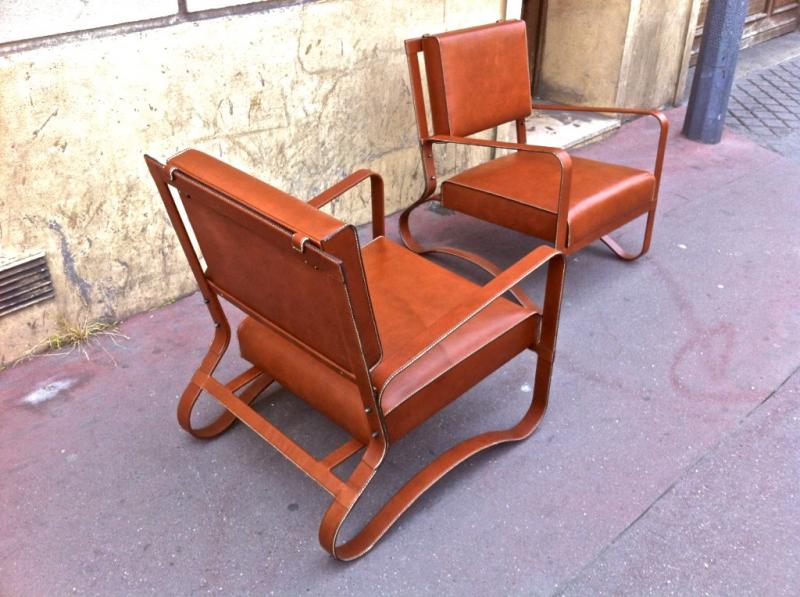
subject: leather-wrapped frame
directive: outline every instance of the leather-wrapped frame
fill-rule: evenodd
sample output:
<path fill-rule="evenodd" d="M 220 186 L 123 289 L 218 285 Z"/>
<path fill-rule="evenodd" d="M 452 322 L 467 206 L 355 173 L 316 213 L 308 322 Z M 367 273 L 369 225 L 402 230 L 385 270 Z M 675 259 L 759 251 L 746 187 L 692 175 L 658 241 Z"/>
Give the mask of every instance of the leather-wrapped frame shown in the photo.
<path fill-rule="evenodd" d="M 650 247 L 668 132 L 668 120 L 662 112 L 648 109 L 559 105 L 530 103 L 531 110 L 613 113 L 653 117 L 658 122 L 659 134 L 653 174 L 655 180 L 648 208 L 643 241 L 639 250 L 633 253 L 628 252 L 609 236 L 611 232 L 639 215 L 622 214 L 575 242 L 571 241 L 568 232 L 568 216 L 570 208 L 570 194 L 574 174 L 573 161 L 569 153 L 564 149 L 526 144 L 525 117 L 514 119 L 517 143 L 489 140 L 471 137 L 431 132 L 428 121 L 419 57 L 424 51 L 424 43 L 438 36 L 426 36 L 405 41 L 405 47 L 408 63 L 413 104 L 415 110 L 424 177 L 424 188 L 420 198 L 402 212 L 399 225 L 401 237 L 408 248 L 420 254 L 437 253 L 452 255 L 468 260 L 491 273 L 497 273 L 496 266 L 476 254 L 452 247 L 423 245 L 415 239 L 410 230 L 409 220 L 412 212 L 418 207 L 430 201 L 442 201 L 442 192 L 437 193 L 437 174 L 433 146 L 437 144 L 455 144 L 507 150 L 544 156 L 549 160 L 551 169 L 558 173 L 558 189 L 555 214 L 556 223 L 552 235 L 542 238 L 553 243 L 555 248 L 567 255 L 574 253 L 599 238 L 621 259 L 634 260 L 646 253 Z M 478 33 L 473 43 L 484 43 L 492 29 L 500 30 L 516 26 L 520 22 L 508 21 L 442 35 Z M 444 104 L 437 96 L 443 92 L 434 86 L 429 89 L 432 103 Z M 536 209 L 529 209 L 529 218 L 537 218 Z M 434 69 L 425 61 L 429 76 Z M 446 79 L 448 73 L 443 73 L 439 78 Z M 527 52 L 522 58 L 527 65 Z M 485 201 L 490 202 L 492 198 L 487 196 Z M 495 125 L 504 124 L 498 121 Z"/>
<path fill-rule="evenodd" d="M 420 495 L 461 462 L 494 445 L 522 440 L 534 431 L 546 410 L 554 357 L 565 265 L 563 254 L 549 247 L 539 247 L 484 285 L 478 287 L 412 341 L 388 355 L 378 344 L 379 358 L 371 363 L 362 333 L 356 324 L 351 298 L 347 299 L 351 315 L 343 314 L 342 320 L 351 324 L 341 329 L 347 345 L 356 347 L 344 365 L 328 364 L 353 383 L 359 393 L 361 423 L 368 432 L 351 438 L 322 458 L 317 459 L 252 407 L 253 401 L 276 380 L 267 369 L 255 365 L 226 383 L 213 375 L 231 340 L 231 327 L 219 300 L 221 296 L 259 323 L 283 330 L 265 310 L 250 305 L 225 283 L 219 266 L 203 266 L 170 187 L 177 188 L 193 229 L 198 231 L 186 201 L 201 193 L 224 207 L 245 223 L 269 226 L 262 231 L 295 250 L 279 253 L 308 265 L 311 276 L 329 276 L 328 280 L 339 280 L 348 298 L 353 294 L 341 261 L 325 249 L 325 239 L 319 239 L 304 226 L 294 226 L 290 218 L 279 219 L 238 199 L 225 188 L 204 178 L 204 171 L 214 159 L 197 152 L 180 154 L 164 165 L 149 156 L 144 156 L 215 326 L 210 347 L 181 396 L 178 407 L 179 426 L 197 438 L 208 439 L 219 436 L 240 420 L 334 497 L 320 524 L 319 543 L 337 560 L 352 560 L 367 552 Z M 509 429 L 486 432 L 466 440 L 444 452 L 414 475 L 353 538 L 341 544 L 337 540 L 340 528 L 373 477 L 389 449 L 408 429 L 397 431 L 392 412 L 387 413 L 382 400 L 395 379 L 414 370 L 415 365 L 486 312 L 525 277 L 547 263 L 544 303 L 541 308 L 526 296 L 521 304 L 535 312 L 538 323 L 526 346 L 538 355 L 530 406 L 520 421 Z M 361 169 L 305 204 L 314 208 L 323 207 L 360 182 L 370 179 L 372 192 L 373 236 L 379 239 L 383 236 L 383 182 L 376 173 Z M 213 396 L 225 409 L 225 413 L 204 427 L 194 427 L 191 418 L 193 408 L 203 391 Z M 232 169 L 227 173 L 237 189 L 256 189 L 244 175 Z M 360 453 L 359 460 L 349 476 L 343 479 L 333 469 Z M 207 262 L 209 257 L 200 237 L 201 249 Z M 296 346 L 307 346 L 294 336 Z M 261 294 L 273 291 L 269 288 L 260 288 Z M 266 185 L 259 192 L 271 192 Z"/>

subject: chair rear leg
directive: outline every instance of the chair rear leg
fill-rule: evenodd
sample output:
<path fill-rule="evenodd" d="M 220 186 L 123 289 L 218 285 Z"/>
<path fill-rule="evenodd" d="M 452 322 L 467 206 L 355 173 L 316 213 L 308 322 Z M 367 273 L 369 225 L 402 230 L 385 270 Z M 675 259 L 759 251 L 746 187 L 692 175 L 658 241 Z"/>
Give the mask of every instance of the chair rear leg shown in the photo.
<path fill-rule="evenodd" d="M 619 258 L 628 261 L 634 261 L 648 252 L 650 245 L 655 213 L 655 207 L 648 212 L 648 214 L 643 242 L 641 249 L 638 253 L 633 254 L 626 251 L 612 238 L 608 234 L 601 237 L 602 242 Z"/>
<path fill-rule="evenodd" d="M 374 453 L 371 457 L 369 448 L 347 482 L 345 490 L 337 494 L 323 517 L 319 533 L 320 544 L 336 559 L 346 561 L 356 559 L 370 550 L 416 500 L 456 466 L 485 449 L 504 443 L 520 441 L 528 437 L 535 431 L 547 408 L 552 368 L 552 363 L 549 359 L 539 356 L 537 364 L 531 404 L 524 416 L 517 424 L 506 430 L 485 432 L 463 441 L 439 455 L 434 461 L 419 471 L 396 493 L 385 503 L 377 514 L 350 540 L 340 545 L 336 544 L 338 532 L 374 475 L 380 460 L 374 465 Z"/>
<path fill-rule="evenodd" d="M 473 263 L 488 273 L 495 275 L 500 274 L 501 269 L 488 260 L 470 252 L 451 247 L 441 246 L 426 247 L 419 243 L 411 234 L 409 220 L 412 211 L 425 203 L 432 201 L 437 201 L 439 196 L 435 195 L 430 197 L 423 197 L 405 209 L 401 214 L 398 225 L 400 236 L 405 246 L 410 250 L 421 255 L 436 253 L 455 256 Z"/>

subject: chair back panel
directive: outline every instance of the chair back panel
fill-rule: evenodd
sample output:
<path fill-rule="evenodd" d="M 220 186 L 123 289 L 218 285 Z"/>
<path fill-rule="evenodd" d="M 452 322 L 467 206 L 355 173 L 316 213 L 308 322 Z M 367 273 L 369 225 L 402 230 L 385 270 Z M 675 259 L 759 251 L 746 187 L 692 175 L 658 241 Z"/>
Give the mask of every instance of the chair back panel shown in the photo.
<path fill-rule="evenodd" d="M 207 265 L 205 275 L 210 284 L 235 305 L 347 371 L 354 373 L 352 365 L 361 352 L 369 367 L 380 359 L 380 346 L 365 279 L 358 240 L 354 228 L 277 189 L 200 152 L 190 150 L 168 161 L 173 184 L 178 190 L 187 216 Z"/>
<path fill-rule="evenodd" d="M 524 21 L 514 20 L 422 37 L 421 43 L 424 56 L 434 134 L 466 136 L 515 120 L 524 118 L 531 114 L 531 96 L 526 29 Z"/>

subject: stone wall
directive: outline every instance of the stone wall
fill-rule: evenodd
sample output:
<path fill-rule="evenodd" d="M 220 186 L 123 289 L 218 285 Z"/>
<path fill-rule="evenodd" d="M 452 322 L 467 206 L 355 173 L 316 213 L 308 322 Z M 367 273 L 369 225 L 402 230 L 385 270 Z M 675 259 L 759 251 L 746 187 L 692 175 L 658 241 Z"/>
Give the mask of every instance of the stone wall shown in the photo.
<path fill-rule="evenodd" d="M 388 214 L 415 199 L 423 187 L 402 41 L 407 37 L 493 21 L 505 16 L 503 0 L 361 0 L 273 1 L 242 5 L 212 0 L 150 0 L 130 4 L 83 0 L 39 4 L 0 0 L 0 141 L 3 145 L 0 179 L 0 252 L 9 255 L 45 250 L 56 288 L 56 298 L 0 319 L 0 364 L 6 364 L 56 330 L 61 322 L 122 318 L 157 306 L 192 291 L 194 285 L 141 156 L 146 152 L 162 159 L 183 148 L 196 146 L 302 198 L 309 198 L 356 168 L 369 167 L 386 176 Z M 336 215 L 357 224 L 369 218 L 367 193 L 359 192 L 332 207 Z M 450 149 L 449 164 L 463 164 L 472 159 Z"/>
<path fill-rule="evenodd" d="M 700 0 L 608 0 L 601 2 L 588 2 L 584 0 L 549 0 L 547 28 L 539 94 L 548 99 L 592 105 L 658 107 L 674 103 L 681 100 Z"/>

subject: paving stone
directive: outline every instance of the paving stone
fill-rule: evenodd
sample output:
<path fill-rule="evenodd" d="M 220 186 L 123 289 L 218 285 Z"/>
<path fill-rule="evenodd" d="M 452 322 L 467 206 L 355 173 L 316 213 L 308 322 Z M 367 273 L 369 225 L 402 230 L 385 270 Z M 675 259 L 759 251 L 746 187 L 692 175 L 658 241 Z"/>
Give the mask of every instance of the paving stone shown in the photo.
<path fill-rule="evenodd" d="M 800 145 L 800 56 L 779 64 L 753 72 L 735 83 L 729 103 L 727 124 L 732 130 L 744 134 L 760 145 L 783 154 L 797 162 L 800 157 L 790 149 Z"/>

